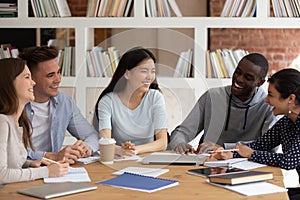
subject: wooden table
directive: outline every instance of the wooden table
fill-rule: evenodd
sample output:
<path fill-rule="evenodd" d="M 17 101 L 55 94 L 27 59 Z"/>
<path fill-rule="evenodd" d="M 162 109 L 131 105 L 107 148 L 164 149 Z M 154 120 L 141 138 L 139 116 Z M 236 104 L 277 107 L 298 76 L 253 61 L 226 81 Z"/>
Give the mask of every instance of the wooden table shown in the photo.
<path fill-rule="evenodd" d="M 134 161 L 124 161 L 122 162 L 116 162 L 111 166 L 106 166 L 98 162 L 86 165 L 81 165 L 77 164 L 76 167 L 84 166 L 88 171 L 92 182 L 89 184 L 94 184 L 98 186 L 97 190 L 75 194 L 54 199 L 84 200 L 89 199 L 87 200 L 112 199 L 125 200 L 130 199 L 155 200 L 157 199 L 162 200 L 171 199 L 169 200 L 182 199 L 190 200 L 188 199 L 225 199 L 236 200 L 241 199 L 280 200 L 289 200 L 288 196 L 286 192 L 263 195 L 247 197 L 234 192 L 205 183 L 206 179 L 204 178 L 192 175 L 186 173 L 187 169 L 198 168 L 195 166 L 171 165 L 166 166 L 160 165 L 148 165 L 143 167 L 168 168 L 170 171 L 158 177 L 177 180 L 179 181 L 179 185 L 152 193 L 148 193 L 123 189 L 97 184 L 95 182 L 106 180 L 115 176 L 111 175 L 114 171 L 116 171 L 128 166 L 140 166 L 142 165 Z M 37 181 L 24 182 L 9 184 L 0 189 L 0 200 L 31 199 L 37 199 L 35 198 L 19 194 L 16 191 L 20 189 L 43 185 L 43 180 L 35 180 Z M 268 182 L 281 186 L 283 186 L 283 179 L 280 168 L 270 167 L 264 167 L 255 170 L 262 171 L 270 171 L 274 173 L 274 180 Z"/>

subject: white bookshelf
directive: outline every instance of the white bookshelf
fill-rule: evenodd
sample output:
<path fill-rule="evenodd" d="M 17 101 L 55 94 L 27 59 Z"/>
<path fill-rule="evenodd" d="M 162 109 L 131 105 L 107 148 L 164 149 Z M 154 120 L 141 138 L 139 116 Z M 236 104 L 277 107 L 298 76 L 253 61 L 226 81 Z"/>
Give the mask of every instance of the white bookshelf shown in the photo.
<path fill-rule="evenodd" d="M 158 80 L 160 85 L 163 89 L 169 95 L 166 99 L 169 114 L 172 113 L 169 117 L 170 131 L 185 118 L 186 115 L 193 106 L 198 97 L 209 88 L 218 86 L 231 84 L 231 79 L 206 79 L 206 61 L 205 52 L 208 47 L 207 41 L 208 35 L 208 29 L 214 28 L 300 28 L 299 18 L 281 18 L 269 17 L 270 10 L 269 8 L 270 0 L 257 0 L 257 8 L 256 17 L 251 17 L 243 18 L 191 16 L 187 17 L 169 17 L 151 18 L 145 16 L 145 2 L 141 0 L 134 0 L 134 17 L 108 17 L 104 18 L 96 17 L 89 17 L 40 18 L 28 17 L 28 0 L 18 0 L 18 17 L 14 18 L 0 18 L 0 28 L 71 28 L 75 29 L 76 66 L 76 77 L 62 77 L 61 88 L 75 88 L 74 98 L 82 113 L 89 119 L 92 117 L 91 108 L 94 108 L 94 100 L 100 94 L 92 95 L 93 91 L 98 91 L 94 88 L 104 88 L 109 82 L 111 78 L 103 78 L 87 77 L 87 69 L 85 61 L 86 50 L 94 46 L 94 32 L 95 28 L 130 29 L 188 29 L 192 30 L 194 38 L 190 39 L 194 41 L 193 49 L 194 53 L 193 64 L 195 68 L 194 77 L 190 78 L 183 78 L 161 77 L 158 73 Z M 169 41 L 161 41 L 162 48 L 168 48 L 168 45 L 178 41 L 167 38 Z M 182 4 L 188 7 L 187 0 L 178 0 Z M 193 0 L 190 2 L 201 1 L 205 2 L 207 0 Z M 177 110 L 181 113 L 175 114 Z M 176 109 L 172 108 L 177 105 Z M 144 38 L 145 42 L 148 38 Z"/>

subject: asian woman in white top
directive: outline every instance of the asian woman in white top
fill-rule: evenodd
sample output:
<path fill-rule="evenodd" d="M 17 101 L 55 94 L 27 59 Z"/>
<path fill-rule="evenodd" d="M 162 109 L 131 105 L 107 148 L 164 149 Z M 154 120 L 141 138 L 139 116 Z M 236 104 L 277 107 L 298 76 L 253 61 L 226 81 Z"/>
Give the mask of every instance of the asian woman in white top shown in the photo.
<path fill-rule="evenodd" d="M 167 135 L 167 128 L 166 111 L 164 98 L 158 86 L 156 78 L 156 68 L 155 64 L 156 60 L 153 54 L 148 50 L 140 47 L 136 47 L 127 51 L 121 58 L 119 63 L 110 83 L 101 94 L 96 104 L 95 109 L 94 125 L 99 132 L 101 137 L 108 138 L 113 138 L 117 141 L 116 152 L 116 156 L 131 155 L 165 150 L 168 142 Z"/>

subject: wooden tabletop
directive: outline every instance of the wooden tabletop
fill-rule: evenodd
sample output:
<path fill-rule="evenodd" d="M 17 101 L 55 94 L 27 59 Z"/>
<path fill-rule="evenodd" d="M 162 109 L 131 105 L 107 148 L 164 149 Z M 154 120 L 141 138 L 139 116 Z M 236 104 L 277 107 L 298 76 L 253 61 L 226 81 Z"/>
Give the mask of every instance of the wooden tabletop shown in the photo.
<path fill-rule="evenodd" d="M 237 200 L 241 199 L 280 200 L 289 200 L 288 196 L 286 192 L 263 195 L 247 197 L 223 188 L 221 188 L 205 183 L 206 179 L 198 176 L 192 175 L 186 173 L 187 169 L 199 168 L 195 166 L 173 165 L 142 165 L 134 161 L 124 161 L 120 162 L 116 162 L 110 166 L 104 165 L 98 162 L 86 165 L 80 164 L 74 165 L 77 167 L 86 167 L 92 182 L 88 184 L 93 184 L 99 186 L 96 190 L 55 198 L 61 200 L 82 200 L 86 199 L 90 200 L 109 199 L 129 200 L 139 199 L 146 200 L 187 199 L 224 199 Z M 130 190 L 97 184 L 96 182 L 105 180 L 115 177 L 111 174 L 117 170 L 123 169 L 128 166 L 133 166 L 163 168 L 168 168 L 170 171 L 158 177 L 162 178 L 178 180 L 180 185 L 151 193 Z M 15 183 L 6 185 L 0 189 L 0 199 L 10 200 L 37 199 L 35 198 L 19 194 L 15 191 L 22 189 L 43 185 L 43 179 L 34 181 Z M 274 173 L 274 179 L 268 182 L 281 186 L 283 186 L 283 177 L 280 168 L 270 167 L 257 168 L 256 171 L 269 171 Z"/>

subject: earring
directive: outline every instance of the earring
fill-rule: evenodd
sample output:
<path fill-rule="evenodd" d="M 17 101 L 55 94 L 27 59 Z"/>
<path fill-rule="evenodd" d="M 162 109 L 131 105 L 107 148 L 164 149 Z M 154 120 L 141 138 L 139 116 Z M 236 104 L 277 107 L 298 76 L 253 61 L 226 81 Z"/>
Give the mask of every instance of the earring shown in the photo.
<path fill-rule="evenodd" d="M 290 110 L 287 112 L 290 114 L 293 112 Z"/>

